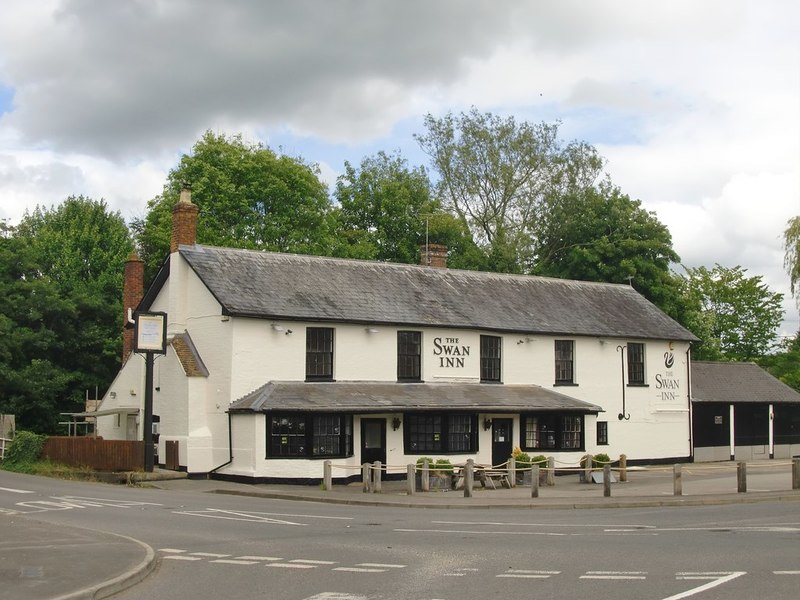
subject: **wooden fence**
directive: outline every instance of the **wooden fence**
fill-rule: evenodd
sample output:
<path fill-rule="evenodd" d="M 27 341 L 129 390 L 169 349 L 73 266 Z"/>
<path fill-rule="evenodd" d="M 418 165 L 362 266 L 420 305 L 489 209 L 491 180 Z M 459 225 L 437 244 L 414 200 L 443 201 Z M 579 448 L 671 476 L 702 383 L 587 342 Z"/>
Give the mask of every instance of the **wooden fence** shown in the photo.
<path fill-rule="evenodd" d="M 101 438 L 85 437 L 48 437 L 43 448 L 42 455 L 52 461 L 76 467 L 83 466 L 89 467 L 99 471 L 129 471 L 142 470 L 144 466 L 144 441 L 105 440 Z"/>

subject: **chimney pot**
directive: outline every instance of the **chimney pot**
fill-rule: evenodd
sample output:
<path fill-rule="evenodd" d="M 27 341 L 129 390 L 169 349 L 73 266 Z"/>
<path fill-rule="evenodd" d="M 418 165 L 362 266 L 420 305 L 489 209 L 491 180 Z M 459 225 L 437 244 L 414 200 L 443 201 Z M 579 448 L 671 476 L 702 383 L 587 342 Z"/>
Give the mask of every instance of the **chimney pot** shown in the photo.
<path fill-rule="evenodd" d="M 144 290 L 144 263 L 135 252 L 132 252 L 126 260 L 124 271 L 123 294 L 123 341 L 122 362 L 124 363 L 133 350 L 134 342 L 134 329 L 128 326 L 128 314 L 129 310 L 135 310 L 143 298 Z"/>

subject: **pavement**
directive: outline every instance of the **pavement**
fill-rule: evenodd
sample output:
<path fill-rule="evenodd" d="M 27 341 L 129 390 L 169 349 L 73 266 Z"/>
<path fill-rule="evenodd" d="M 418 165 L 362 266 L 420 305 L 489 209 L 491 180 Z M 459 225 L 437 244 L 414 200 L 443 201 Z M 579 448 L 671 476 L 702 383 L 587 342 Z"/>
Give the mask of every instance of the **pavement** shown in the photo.
<path fill-rule="evenodd" d="M 550 510 L 715 505 L 739 503 L 800 501 L 800 490 L 792 490 L 792 466 L 790 461 L 772 460 L 747 463 L 747 493 L 738 492 L 736 463 L 686 464 L 681 467 L 682 495 L 674 495 L 673 467 L 628 468 L 627 481 L 611 483 L 609 496 L 604 496 L 604 484 L 581 482 L 577 472 L 556 476 L 554 486 L 540 485 L 538 497 L 532 497 L 531 486 L 491 489 L 476 486 L 471 497 L 466 497 L 463 489 L 409 493 L 405 481 L 382 481 L 380 493 L 365 492 L 362 483 L 336 485 L 328 492 L 319 485 L 247 484 L 215 480 L 188 479 L 182 474 L 158 470 L 152 474 L 137 474 L 134 478 L 141 485 L 168 490 L 235 495 L 298 501 L 427 509 L 466 508 L 485 510 L 510 509 Z M 68 600 L 106 598 L 139 582 L 154 569 L 157 558 L 152 548 L 140 541 L 120 535 L 41 522 L 26 516 L 0 513 L 0 600 Z"/>

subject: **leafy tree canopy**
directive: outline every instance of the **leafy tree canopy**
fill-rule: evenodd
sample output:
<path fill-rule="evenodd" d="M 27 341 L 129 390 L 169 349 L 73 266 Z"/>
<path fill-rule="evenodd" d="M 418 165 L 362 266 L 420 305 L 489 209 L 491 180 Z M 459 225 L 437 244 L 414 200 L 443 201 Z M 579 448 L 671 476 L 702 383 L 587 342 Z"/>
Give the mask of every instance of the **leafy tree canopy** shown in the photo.
<path fill-rule="evenodd" d="M 550 200 L 549 217 L 545 226 L 540 227 L 535 246 L 536 250 L 534 272 L 541 275 L 563 278 L 616 283 L 629 282 L 646 297 L 673 315 L 677 312 L 677 281 L 669 266 L 680 259 L 673 249 L 670 232 L 653 214 L 643 209 L 639 201 L 631 199 L 607 180 L 598 185 L 560 195 Z"/>
<path fill-rule="evenodd" d="M 318 170 L 301 159 L 277 154 L 261 144 L 246 143 L 240 135 L 231 136 L 217 135 L 209 131 L 194 145 L 191 154 L 183 156 L 178 167 L 170 171 L 162 194 L 149 202 L 146 217 L 132 221 L 132 225 L 148 274 L 152 276 L 168 254 L 171 228 L 171 210 L 179 198 L 183 185 L 188 182 L 192 188 L 192 200 L 200 209 L 197 235 L 199 243 L 221 246 L 310 254 L 329 254 L 333 242 L 329 200 L 326 187 L 318 178 Z"/>
<path fill-rule="evenodd" d="M 602 161 L 592 146 L 575 142 L 564 147 L 558 138 L 558 124 L 517 122 L 513 117 L 504 118 L 488 113 L 481 113 L 474 109 L 455 117 L 451 112 L 438 119 L 429 114 L 425 119 L 426 134 L 415 136 L 422 149 L 428 154 L 439 177 L 437 191 L 445 207 L 458 217 L 473 235 L 474 240 L 485 252 L 490 270 L 502 272 L 527 272 L 531 262 L 537 224 L 548 217 L 546 197 L 583 188 L 595 181 L 602 167 Z"/>
<path fill-rule="evenodd" d="M 81 410 L 86 389 L 105 388 L 119 366 L 121 347 L 121 291 L 123 266 L 132 244 L 123 220 L 117 213 L 110 213 L 104 203 L 84 198 L 68 198 L 62 205 L 48 210 L 37 208 L 33 215 L 26 215 L 16 229 L 6 228 L 5 236 L 0 236 L 0 411 L 17 415 L 20 427 L 44 433 L 56 432 L 59 413 Z"/>
<path fill-rule="evenodd" d="M 443 211 L 437 199 L 432 196 L 430 181 L 424 168 L 409 168 L 407 161 L 398 154 L 388 155 L 380 151 L 376 156 L 364 158 L 358 168 L 346 162 L 345 172 L 337 181 L 335 196 L 337 203 L 337 238 L 339 242 L 335 253 L 339 256 L 414 264 L 419 261 L 419 247 L 426 242 L 446 244 L 449 249 L 449 266 L 456 268 L 477 268 L 482 265 L 482 255 L 458 220 Z"/>
<path fill-rule="evenodd" d="M 781 343 L 776 351 L 757 360 L 758 364 L 768 370 L 772 375 L 799 392 L 800 392 L 800 330 L 795 337 L 786 339 Z"/>
<path fill-rule="evenodd" d="M 782 294 L 771 292 L 760 276 L 746 277 L 746 270 L 739 266 L 728 268 L 716 264 L 710 271 L 707 267 L 686 268 L 686 274 L 682 279 L 682 292 L 687 308 L 685 325 L 703 341 L 693 349 L 693 358 L 701 360 L 752 361 L 767 354 L 774 345 L 777 330 L 783 318 Z"/>
<path fill-rule="evenodd" d="M 790 289 L 800 308 L 800 215 L 789 220 L 784 234 L 785 252 L 784 265 L 790 277 Z"/>

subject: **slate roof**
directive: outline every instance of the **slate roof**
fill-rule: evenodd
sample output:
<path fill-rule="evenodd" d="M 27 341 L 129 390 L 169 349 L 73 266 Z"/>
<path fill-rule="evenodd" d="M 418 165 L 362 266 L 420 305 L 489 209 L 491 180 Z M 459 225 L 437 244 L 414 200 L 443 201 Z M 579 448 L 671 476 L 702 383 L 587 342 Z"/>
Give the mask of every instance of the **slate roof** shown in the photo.
<path fill-rule="evenodd" d="M 195 245 L 179 247 L 179 252 L 220 303 L 225 314 L 270 319 L 395 325 L 421 327 L 427 326 L 490 330 L 501 332 L 535 333 L 692 341 L 698 339 L 628 285 L 585 282 L 550 278 L 434 268 L 423 266 L 317 257 Z"/>
<path fill-rule="evenodd" d="M 692 402 L 757 403 L 781 404 L 792 403 L 800 404 L 800 393 L 785 384 L 754 363 L 714 362 L 692 361 Z"/>
<path fill-rule="evenodd" d="M 602 412 L 602 408 L 536 385 L 504 385 L 468 383 L 404 383 L 382 382 L 278 382 L 272 381 L 248 394 L 231 404 L 228 409 L 230 413 L 253 412 L 265 412 L 269 410 L 378 413 L 402 410 L 427 411 L 468 411 L 472 412 L 571 411 L 586 413 Z"/>

